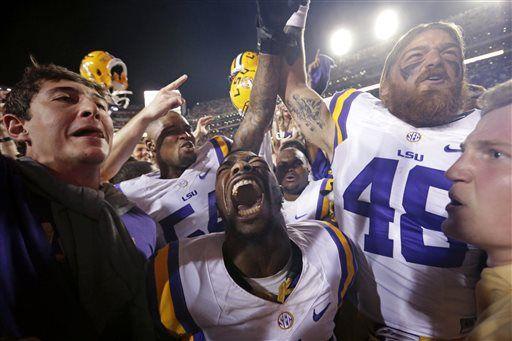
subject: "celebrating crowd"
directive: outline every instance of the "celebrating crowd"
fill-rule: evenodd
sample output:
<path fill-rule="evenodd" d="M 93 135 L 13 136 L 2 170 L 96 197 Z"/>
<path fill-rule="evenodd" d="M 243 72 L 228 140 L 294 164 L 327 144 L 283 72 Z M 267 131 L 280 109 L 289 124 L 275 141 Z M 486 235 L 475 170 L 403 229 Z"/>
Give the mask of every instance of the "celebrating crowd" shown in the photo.
<path fill-rule="evenodd" d="M 214 340 L 512 340 L 512 79 L 487 90 L 466 84 L 462 31 L 454 23 L 436 22 L 414 26 L 399 39 L 388 54 L 381 74 L 379 96 L 348 88 L 326 99 L 320 96 L 327 86 L 332 59 L 318 54 L 312 64 L 305 66 L 304 42 L 309 0 L 257 1 L 257 52 L 241 53 L 231 64 L 231 98 L 243 117 L 232 139 L 219 135 L 207 139 L 210 115 L 198 120 L 195 130 L 181 113 L 185 100 L 178 90 L 189 79 L 185 74 L 159 90 L 152 101 L 114 135 L 109 105 L 127 106 L 126 65 L 104 52 L 87 55 L 80 75 L 56 65 L 31 64 L 11 91 L 2 91 L 0 155 L 1 206 L 0 211 L 0 340 L 128 340 L 204 339 Z M 110 77 L 89 71 L 103 58 L 110 58 Z"/>

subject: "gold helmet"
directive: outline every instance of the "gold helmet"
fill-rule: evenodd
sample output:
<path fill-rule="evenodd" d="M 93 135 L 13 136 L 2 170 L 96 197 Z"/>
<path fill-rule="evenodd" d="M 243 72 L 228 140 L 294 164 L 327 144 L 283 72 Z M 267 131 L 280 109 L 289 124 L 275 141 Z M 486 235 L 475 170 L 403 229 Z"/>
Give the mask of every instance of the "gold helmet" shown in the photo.
<path fill-rule="evenodd" d="M 230 97 L 233 104 L 238 110 L 239 112 L 244 113 L 247 111 L 250 101 L 250 96 L 253 84 L 254 77 L 256 72 L 255 70 L 246 70 L 244 73 L 240 72 L 237 73 L 232 80 L 230 88 Z"/>
<path fill-rule="evenodd" d="M 82 60 L 80 67 L 80 72 L 82 76 L 103 86 L 112 91 L 126 90 L 128 87 L 127 69 L 125 63 L 120 59 L 113 56 L 107 52 L 103 51 L 93 51 L 86 55 Z"/>
<path fill-rule="evenodd" d="M 247 71 L 255 71 L 257 67 L 258 63 L 258 53 L 250 51 L 245 52 L 241 53 L 232 61 L 230 71 L 230 78 L 232 79 L 236 74 L 240 72 L 244 73 Z"/>

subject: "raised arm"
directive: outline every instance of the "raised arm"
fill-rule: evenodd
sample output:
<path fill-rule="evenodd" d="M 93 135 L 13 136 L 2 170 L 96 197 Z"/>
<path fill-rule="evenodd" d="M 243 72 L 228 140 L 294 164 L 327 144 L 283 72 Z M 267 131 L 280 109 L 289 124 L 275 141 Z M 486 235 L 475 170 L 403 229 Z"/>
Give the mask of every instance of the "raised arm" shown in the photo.
<path fill-rule="evenodd" d="M 281 57 L 278 55 L 273 55 L 260 53 L 258 67 L 255 76 L 253 87 L 251 93 L 249 108 L 234 137 L 233 150 L 248 150 L 258 154 L 265 133 L 271 125 L 275 108 L 281 68 Z"/>
<path fill-rule="evenodd" d="M 306 73 L 304 51 L 304 28 L 287 26 L 284 31 L 292 35 L 294 30 L 297 44 L 288 46 L 282 67 L 282 74 L 279 94 L 283 99 L 291 114 L 294 120 L 308 141 L 321 148 L 328 156 L 332 160 L 333 149 L 334 143 L 335 125 L 332 119 L 327 106 L 319 95 L 306 84 Z"/>
<path fill-rule="evenodd" d="M 115 135 L 111 152 L 101 167 L 101 174 L 102 180 L 107 181 L 113 177 L 121 168 L 124 163 L 128 160 L 149 124 L 163 116 L 170 110 L 179 106 L 184 102 L 179 92 L 175 91 L 187 80 L 188 76 L 184 75 L 178 79 L 159 90 L 153 101 L 136 115 L 121 129 Z"/>

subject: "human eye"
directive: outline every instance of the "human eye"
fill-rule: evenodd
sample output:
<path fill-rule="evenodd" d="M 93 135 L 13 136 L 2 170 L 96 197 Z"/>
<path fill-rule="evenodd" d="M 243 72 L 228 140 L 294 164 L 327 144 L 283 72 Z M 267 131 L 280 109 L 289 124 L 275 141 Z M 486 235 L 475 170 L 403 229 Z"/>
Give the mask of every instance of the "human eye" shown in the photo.
<path fill-rule="evenodd" d="M 457 59 L 458 61 L 459 55 L 459 54 L 457 50 L 455 49 L 447 49 L 442 52 L 442 56 L 444 56 L 444 57 L 452 60 Z"/>
<path fill-rule="evenodd" d="M 494 159 L 499 159 L 503 158 L 504 154 L 504 153 L 501 152 L 494 149 L 489 149 L 488 154 L 489 155 Z"/>
<path fill-rule="evenodd" d="M 408 54 L 405 59 L 405 63 L 409 64 L 412 63 L 418 62 L 423 56 L 424 55 L 420 52 L 413 52 L 409 54 Z"/>
<path fill-rule="evenodd" d="M 57 95 L 53 98 L 54 101 L 58 101 L 62 102 L 71 103 L 73 102 L 73 98 L 70 95 L 62 93 Z"/>

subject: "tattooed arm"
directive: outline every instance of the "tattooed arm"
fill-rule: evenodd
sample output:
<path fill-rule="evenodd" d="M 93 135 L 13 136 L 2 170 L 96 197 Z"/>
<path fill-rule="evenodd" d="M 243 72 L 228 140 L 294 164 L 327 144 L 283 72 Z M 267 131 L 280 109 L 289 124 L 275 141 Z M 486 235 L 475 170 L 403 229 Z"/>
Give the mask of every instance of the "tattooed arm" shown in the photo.
<path fill-rule="evenodd" d="M 302 31 L 300 45 L 302 50 L 296 59 L 290 66 L 284 57 L 283 59 L 281 83 L 279 94 L 284 100 L 294 120 L 307 140 L 320 148 L 326 153 L 330 160 L 332 161 L 335 126 L 327 106 L 319 95 L 313 90 L 306 85 L 306 73 L 304 61 L 304 52 L 303 33 Z"/>
<path fill-rule="evenodd" d="M 258 65 L 251 94 L 249 108 L 234 137 L 232 150 L 248 150 L 258 154 L 264 135 L 272 123 L 275 108 L 280 76 L 281 64 L 281 57 L 272 55 L 260 54 Z"/>

